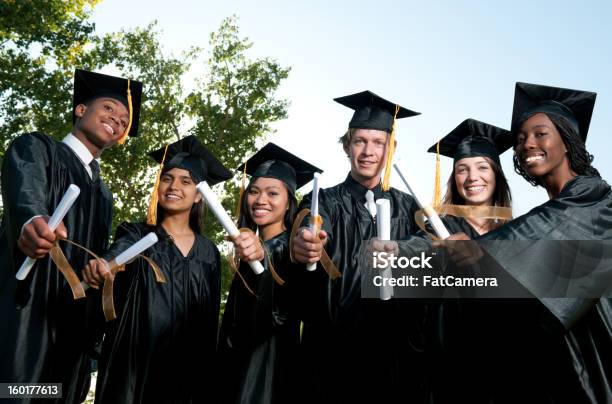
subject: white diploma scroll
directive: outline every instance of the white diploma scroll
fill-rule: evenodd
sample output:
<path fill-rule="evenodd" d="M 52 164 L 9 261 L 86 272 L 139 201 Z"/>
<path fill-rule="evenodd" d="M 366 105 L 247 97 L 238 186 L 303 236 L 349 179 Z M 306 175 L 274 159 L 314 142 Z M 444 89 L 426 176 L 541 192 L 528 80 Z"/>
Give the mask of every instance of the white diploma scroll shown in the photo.
<path fill-rule="evenodd" d="M 410 192 L 416 201 L 419 206 L 424 212 L 438 237 L 442 239 L 447 239 L 450 235 L 437 213 L 431 206 L 422 204 L 422 201 L 409 184 L 407 180 L 397 165 L 393 164 L 394 167 L 399 176 Z"/>
<path fill-rule="evenodd" d="M 118 255 L 113 261 L 118 266 L 122 265 L 130 261 L 143 252 L 147 249 L 154 245 L 158 240 L 157 235 L 153 232 L 149 232 L 146 236 L 142 238 L 127 249 Z M 88 289 L 89 285 L 84 282 L 80 282 L 84 289 Z"/>
<path fill-rule="evenodd" d="M 153 232 L 149 232 L 146 236 L 142 238 L 131 246 L 126 250 L 118 255 L 114 260 L 118 266 L 126 263 L 130 261 L 136 257 L 136 256 L 152 246 L 158 241 L 158 236 Z"/>
<path fill-rule="evenodd" d="M 319 184 L 319 177 L 320 173 L 314 173 L 312 194 L 311 205 L 311 221 L 310 228 L 311 232 L 316 235 L 319 231 L 319 227 L 316 223 L 316 218 L 319 214 L 318 204 Z M 315 271 L 317 264 L 315 261 L 314 263 L 309 263 L 306 267 L 308 271 Z"/>
<path fill-rule="evenodd" d="M 59 224 L 60 224 L 80 193 L 80 188 L 72 183 L 65 193 L 48 222 L 48 226 L 51 231 L 55 231 Z M 28 275 L 36 260 L 32 258 L 28 257 L 23 263 L 16 275 L 17 280 L 24 280 Z"/>
<path fill-rule="evenodd" d="M 391 220 L 390 203 L 388 199 L 379 199 L 376 201 L 377 231 L 378 239 L 382 241 L 390 241 Z M 380 300 L 389 300 L 393 295 L 393 286 L 389 285 L 384 281 L 380 287 Z M 392 277 L 392 271 L 390 266 L 385 267 L 382 271 L 381 277 L 388 279 Z"/>
<path fill-rule="evenodd" d="M 227 213 L 206 181 L 202 181 L 197 186 L 198 191 L 200 192 L 215 216 L 228 234 L 232 237 L 237 237 L 240 233 L 238 229 Z M 264 270 L 264 269 L 260 261 L 250 261 L 249 264 L 253 271 L 257 274 L 261 274 Z"/>

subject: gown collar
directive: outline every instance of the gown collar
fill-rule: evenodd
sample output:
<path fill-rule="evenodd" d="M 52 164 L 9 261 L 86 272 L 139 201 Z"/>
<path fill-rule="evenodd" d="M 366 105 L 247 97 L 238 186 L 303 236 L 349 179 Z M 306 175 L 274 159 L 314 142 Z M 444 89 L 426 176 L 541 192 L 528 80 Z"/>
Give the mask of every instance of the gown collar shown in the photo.
<path fill-rule="evenodd" d="M 598 200 L 606 196 L 610 190 L 610 186 L 605 181 L 598 177 L 590 176 L 578 175 L 567 182 L 564 186 L 559 194 L 555 199 L 564 201 L 589 200 Z"/>
<path fill-rule="evenodd" d="M 90 151 L 86 147 L 80 140 L 71 133 L 70 133 L 64 137 L 62 141 L 65 144 L 74 152 L 84 165 L 88 166 L 94 158 Z"/>
<path fill-rule="evenodd" d="M 82 163 L 90 178 L 92 178 L 92 173 L 91 169 L 89 165 L 94 158 L 90 151 L 86 147 L 78 138 L 71 133 L 69 133 L 63 138 L 62 143 L 66 144 Z M 100 164 L 100 160 L 99 158 L 95 160 Z"/>
<path fill-rule="evenodd" d="M 349 173 L 344 183 L 348 189 L 350 193 L 357 201 L 362 202 L 366 202 L 365 194 L 369 189 L 362 185 L 353 178 L 350 173 Z M 375 200 L 383 198 L 385 193 L 381 189 L 382 181 L 380 183 L 370 190 L 374 193 Z"/>

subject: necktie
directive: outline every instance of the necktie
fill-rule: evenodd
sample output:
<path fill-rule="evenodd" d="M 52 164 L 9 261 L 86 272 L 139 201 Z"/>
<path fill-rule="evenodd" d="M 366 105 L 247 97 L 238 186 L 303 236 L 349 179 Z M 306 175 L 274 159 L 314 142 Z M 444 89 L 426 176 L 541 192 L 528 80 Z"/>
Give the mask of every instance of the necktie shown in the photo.
<path fill-rule="evenodd" d="M 92 176 L 92 181 L 95 182 L 99 179 L 100 173 L 100 168 L 98 163 L 95 159 L 90 162 L 89 167 L 91 168 Z"/>
<path fill-rule="evenodd" d="M 366 207 L 373 219 L 374 218 L 376 217 L 376 211 L 377 213 L 376 205 L 374 199 L 374 195 L 372 191 L 368 190 L 365 195 L 366 199 Z"/>

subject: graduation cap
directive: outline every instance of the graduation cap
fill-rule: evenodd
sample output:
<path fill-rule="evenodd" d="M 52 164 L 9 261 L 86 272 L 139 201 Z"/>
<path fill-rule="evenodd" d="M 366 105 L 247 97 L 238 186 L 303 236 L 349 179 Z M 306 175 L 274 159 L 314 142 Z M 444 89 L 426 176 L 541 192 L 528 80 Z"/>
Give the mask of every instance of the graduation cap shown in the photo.
<path fill-rule="evenodd" d="M 400 106 L 385 99 L 367 90 L 358 93 L 342 97 L 334 98 L 335 101 L 355 111 L 349 123 L 349 128 L 362 129 L 373 129 L 385 131 L 391 133 L 395 119 L 399 119 L 419 115 L 419 113 Z"/>
<path fill-rule="evenodd" d="M 515 89 L 515 94 L 512 118 L 512 130 L 515 134 L 520 130 L 520 126 L 531 116 L 537 113 L 551 114 L 564 117 L 573 125 L 575 130 L 579 133 L 583 141 L 586 141 L 588 131 L 596 98 L 596 93 L 592 92 L 568 89 L 548 86 L 517 82 Z"/>
<path fill-rule="evenodd" d="M 387 152 L 385 170 L 382 187 L 384 191 L 388 191 L 391 172 L 392 159 L 395 149 L 395 120 L 418 115 L 421 113 L 413 111 L 391 102 L 367 90 L 362 92 L 333 99 L 337 102 L 355 111 L 349 123 L 349 129 L 373 129 L 385 131 L 391 135 Z"/>
<path fill-rule="evenodd" d="M 427 152 L 436 153 L 452 158 L 456 161 L 468 157 L 488 157 L 500 164 L 499 156 L 513 146 L 513 138 L 511 132 L 505 129 L 473 119 L 466 119 L 437 143 L 429 148 Z"/>
<path fill-rule="evenodd" d="M 205 180 L 211 186 L 231 178 L 233 174 L 224 167 L 222 163 L 202 144 L 199 142 L 195 136 L 191 135 L 173 143 L 151 152 L 149 154 L 156 162 L 160 163 L 155 185 L 150 200 L 149 209 L 147 217 L 147 224 L 156 225 L 157 209 L 157 192 L 163 168 L 169 169 L 174 168 L 180 168 L 189 171 L 194 181 L 198 183 Z"/>
<path fill-rule="evenodd" d="M 254 178 L 265 177 L 275 178 L 284 182 L 292 193 L 307 183 L 312 180 L 315 172 L 323 172 L 319 168 L 303 160 L 273 143 L 269 143 L 261 149 L 238 168 L 239 171 L 245 172 Z"/>
<path fill-rule="evenodd" d="M 139 123 L 142 92 L 143 87 L 141 82 L 131 80 L 78 69 L 76 68 L 74 78 L 73 110 L 80 104 L 86 104 L 91 101 L 101 97 L 105 97 L 112 98 L 122 103 L 128 110 L 130 116 L 126 132 L 119 141 L 120 145 L 124 143 L 127 135 L 134 137 L 138 136 L 138 127 Z M 73 125 L 77 117 L 73 115 Z"/>
<path fill-rule="evenodd" d="M 436 171 L 433 206 L 438 206 L 440 203 L 440 195 L 441 191 L 440 180 L 440 160 L 439 156 L 443 155 L 454 159 L 455 162 L 461 159 L 471 157 L 487 157 L 491 159 L 499 165 L 501 165 L 499 156 L 513 146 L 513 137 L 511 132 L 502 128 L 473 119 L 466 119 L 449 133 L 428 149 L 429 153 L 436 153 Z"/>

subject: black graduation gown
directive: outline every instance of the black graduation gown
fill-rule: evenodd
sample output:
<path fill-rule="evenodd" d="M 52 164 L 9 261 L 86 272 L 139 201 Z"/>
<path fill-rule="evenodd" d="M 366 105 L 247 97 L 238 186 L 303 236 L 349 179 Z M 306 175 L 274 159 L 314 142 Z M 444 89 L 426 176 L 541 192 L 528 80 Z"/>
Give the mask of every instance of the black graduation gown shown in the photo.
<path fill-rule="evenodd" d="M 319 210 L 324 222 L 323 229 L 329 234 L 325 249 L 342 274 L 340 278 L 331 280 L 319 263 L 315 272 L 301 270 L 299 278 L 301 311 L 304 323 L 302 338 L 302 377 L 304 389 L 301 393 L 305 401 L 334 402 L 424 402 L 426 394 L 424 364 L 424 347 L 423 334 L 424 306 L 422 300 L 392 299 L 388 301 L 361 298 L 362 274 L 366 245 L 364 241 L 376 237 L 376 225 L 365 206 L 365 194 L 367 189 L 354 180 L 349 174 L 344 182 L 330 188 L 321 190 L 319 196 Z M 413 215 L 418 208 L 412 197 L 395 189 L 383 193 L 379 185 L 373 189 L 375 199 L 384 198 L 391 202 L 391 238 L 395 240 L 406 239 L 417 230 Z M 301 203 L 302 207 L 310 207 L 310 194 Z"/>
<path fill-rule="evenodd" d="M 421 300 L 426 306 L 426 315 L 424 321 L 424 338 L 426 361 L 423 371 L 427 376 L 428 402 L 439 403 L 454 403 L 469 402 L 472 396 L 464 393 L 465 377 L 471 380 L 473 369 L 477 367 L 473 352 L 467 353 L 466 344 L 471 344 L 469 338 L 474 332 L 474 323 L 469 317 L 478 303 L 473 299 L 461 299 L 460 293 L 449 288 L 426 289 L 421 287 L 414 291 L 402 288 L 396 289 L 395 296 L 407 298 L 421 292 Z M 413 237 L 398 241 L 399 255 L 407 257 L 416 256 L 422 252 L 433 257 L 431 264 L 437 271 L 443 268 L 448 271 L 456 271 L 449 264 L 450 262 L 443 249 L 433 249 L 429 234 L 420 228 Z M 464 218 L 447 215 L 440 218 L 450 234 L 462 232 L 473 238 L 478 238 L 478 234 Z M 434 230 L 428 226 L 428 232 L 435 235 Z M 466 311 L 466 306 L 471 308 Z"/>
<path fill-rule="evenodd" d="M 485 370 L 474 378 L 479 378 L 480 390 L 488 390 L 489 397 L 484 397 L 483 402 L 538 402 L 571 403 L 612 403 L 612 310 L 611 299 L 604 296 L 598 299 L 571 298 L 510 299 L 491 303 L 490 315 L 480 320 L 488 322 L 489 327 L 479 327 L 482 357 L 489 359 L 481 365 Z M 567 183 L 558 196 L 496 230 L 482 236 L 486 252 L 509 274 L 522 283 L 527 290 L 534 291 L 529 275 L 559 265 L 558 254 L 551 254 L 536 243 L 526 250 L 523 243 L 514 251 L 511 243 L 501 241 L 498 248 L 489 240 L 612 240 L 612 193 L 608 184 L 597 177 L 578 176 Z M 612 267 L 607 247 L 600 251 L 601 257 L 590 256 L 596 260 L 607 260 L 608 270 Z M 551 248 L 552 242 L 545 245 Z"/>
<path fill-rule="evenodd" d="M 80 195 L 64 219 L 69 239 L 100 253 L 106 248 L 111 229 L 112 217 L 112 195 L 103 182 L 91 180 L 82 163 L 68 146 L 40 133 L 30 133 L 18 137 L 7 150 L 2 163 L 2 192 L 4 213 L 0 230 L 0 315 L 2 319 L 0 338 L 0 382 L 59 382 L 63 384 L 63 402 L 78 402 L 81 395 L 88 387 L 90 365 L 85 352 L 91 345 L 89 326 L 94 319 L 86 314 L 90 305 L 89 299 L 73 300 L 71 291 L 63 276 L 48 257 L 38 260 L 25 281 L 16 281 L 15 274 L 25 257 L 16 245 L 23 224 L 34 215 L 51 215 L 70 184 L 80 186 Z M 61 247 L 77 275 L 90 258 L 85 252 L 62 242 Z"/>
<path fill-rule="evenodd" d="M 188 256 L 185 258 L 161 226 L 157 228 L 159 241 L 144 253 L 157 263 L 166 279 L 166 283 L 157 283 L 153 271 L 142 258 L 126 266 L 126 270 L 116 275 L 114 289 L 117 318 L 109 322 L 102 347 L 96 390 L 96 403 L 177 403 L 212 402 L 215 387 L 212 382 L 220 300 L 220 255 L 215 245 L 205 237 L 198 234 Z M 153 227 L 142 224 L 123 223 L 117 230 L 116 240 L 104 257 L 110 259 L 116 256 L 148 233 Z"/>
<path fill-rule="evenodd" d="M 294 281 L 292 276 L 295 271 L 290 261 L 288 252 L 289 232 L 285 232 L 264 242 L 276 271 L 285 282 L 282 286 L 276 283 L 266 265 L 266 269 L 261 275 L 256 275 L 247 264 L 241 262 L 239 269 L 249 286 L 258 296 L 253 296 L 237 276 L 233 280 L 224 312 L 219 341 L 219 352 L 224 386 L 221 390 L 221 401 L 231 403 L 288 403 L 295 402 L 294 396 L 299 394 L 295 387 L 295 368 L 300 335 L 299 320 L 294 309 L 293 295 Z"/>
<path fill-rule="evenodd" d="M 478 403 L 484 397 L 489 397 L 487 392 L 488 386 L 482 381 L 489 371 L 485 365 L 488 340 L 481 341 L 482 329 L 490 333 L 491 324 L 487 319 L 492 312 L 490 304 L 494 299 L 479 299 L 467 298 L 452 290 L 442 290 L 438 292 L 454 295 L 429 301 L 428 313 L 427 342 L 428 371 L 431 389 L 432 402 L 443 404 L 456 403 Z M 447 215 L 440 218 L 451 235 L 462 232 L 474 240 L 480 235 L 464 218 Z M 433 265 L 455 273 L 465 272 L 466 268 L 454 268 L 442 250 L 436 251 L 438 261 Z M 414 249 L 422 248 L 422 243 L 411 240 L 407 243 Z M 408 246 L 403 244 L 404 254 L 407 254 Z M 425 237 L 425 232 L 420 231 L 418 235 Z"/>

